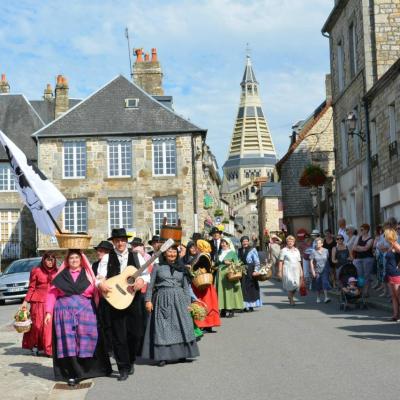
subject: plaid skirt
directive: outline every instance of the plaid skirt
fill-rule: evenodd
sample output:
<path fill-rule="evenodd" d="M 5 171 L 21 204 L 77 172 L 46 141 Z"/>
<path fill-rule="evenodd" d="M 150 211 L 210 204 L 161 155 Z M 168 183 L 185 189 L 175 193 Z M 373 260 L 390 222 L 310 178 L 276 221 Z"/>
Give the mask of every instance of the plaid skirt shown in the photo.
<path fill-rule="evenodd" d="M 57 299 L 54 310 L 54 323 L 56 339 L 56 350 L 57 358 L 71 357 L 88 358 L 93 357 L 96 347 L 98 339 L 97 321 L 95 311 L 91 299 L 80 295 L 74 295 L 61 297 Z"/>

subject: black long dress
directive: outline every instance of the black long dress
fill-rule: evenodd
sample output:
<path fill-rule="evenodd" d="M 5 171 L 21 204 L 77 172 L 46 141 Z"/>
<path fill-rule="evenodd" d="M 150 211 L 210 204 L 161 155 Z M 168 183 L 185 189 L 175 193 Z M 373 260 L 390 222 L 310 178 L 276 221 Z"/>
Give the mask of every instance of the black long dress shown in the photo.
<path fill-rule="evenodd" d="M 93 313 L 96 314 L 98 337 L 94 353 L 92 357 L 82 358 L 74 356 L 58 358 L 57 349 L 57 340 L 55 322 L 53 317 L 53 367 L 56 380 L 65 380 L 74 379 L 77 381 L 97 377 L 106 376 L 112 373 L 112 369 L 110 360 L 105 350 L 104 337 L 99 321 L 95 304 L 92 300 L 91 305 Z M 88 286 L 90 284 L 86 277 L 83 269 L 77 281 L 73 282 L 72 278 L 69 275 L 68 269 L 66 269 L 53 280 L 52 284 L 56 287 L 64 292 L 66 297 L 78 296 L 82 294 Z M 68 330 L 70 326 L 66 325 L 65 329 Z"/>
<path fill-rule="evenodd" d="M 250 251 L 254 248 L 248 247 L 246 248 L 239 248 L 238 253 L 239 259 L 246 265 L 247 269 L 247 273 L 243 275 L 241 282 L 243 295 L 244 304 L 246 309 L 257 307 L 261 306 L 262 302 L 261 303 L 260 288 L 259 283 L 252 275 L 255 270 L 256 264 L 247 262 L 247 257 Z"/>

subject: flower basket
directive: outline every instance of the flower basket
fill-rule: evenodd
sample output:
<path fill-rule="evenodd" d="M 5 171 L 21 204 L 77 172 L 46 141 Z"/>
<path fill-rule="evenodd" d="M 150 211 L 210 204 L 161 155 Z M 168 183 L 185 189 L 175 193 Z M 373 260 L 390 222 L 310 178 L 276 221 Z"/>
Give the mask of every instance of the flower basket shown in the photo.
<path fill-rule="evenodd" d="M 216 217 L 219 217 L 224 215 L 224 213 L 222 209 L 216 209 L 214 213 L 215 218 Z"/>
<path fill-rule="evenodd" d="M 304 187 L 321 186 L 326 182 L 327 178 L 327 177 L 324 171 L 320 166 L 311 164 L 307 166 L 306 166 L 299 180 L 299 184 Z"/>
<path fill-rule="evenodd" d="M 272 266 L 269 264 L 262 266 L 259 272 L 259 275 L 256 275 L 254 278 L 259 281 L 264 281 L 268 280 L 272 278 Z"/>
<path fill-rule="evenodd" d="M 198 301 L 194 301 L 190 306 L 190 311 L 194 320 L 201 321 L 203 321 L 206 317 L 208 313 L 208 311 L 207 307 L 205 303 Z"/>
<path fill-rule="evenodd" d="M 84 233 L 70 234 L 66 233 L 58 234 L 57 232 L 56 237 L 60 248 L 73 249 L 80 249 L 80 250 L 89 248 L 92 236 L 88 235 Z"/>
<path fill-rule="evenodd" d="M 200 290 L 204 290 L 206 289 L 213 284 L 213 275 L 210 273 L 200 273 L 202 274 L 197 274 L 194 278 L 192 282 L 195 287 Z"/>
<path fill-rule="evenodd" d="M 246 274 L 246 266 L 240 261 L 227 261 L 226 264 L 228 265 L 227 272 L 227 279 L 231 282 L 236 282 L 240 280 L 243 276 L 243 274 Z"/>
<path fill-rule="evenodd" d="M 26 307 L 22 307 L 14 316 L 14 321 L 13 325 L 16 331 L 20 333 L 24 333 L 29 332 L 31 328 L 32 322 L 30 318 L 30 313 Z"/>
<path fill-rule="evenodd" d="M 226 276 L 227 276 L 228 281 L 233 282 L 237 282 L 241 280 L 243 275 L 242 272 L 239 272 L 229 271 Z"/>

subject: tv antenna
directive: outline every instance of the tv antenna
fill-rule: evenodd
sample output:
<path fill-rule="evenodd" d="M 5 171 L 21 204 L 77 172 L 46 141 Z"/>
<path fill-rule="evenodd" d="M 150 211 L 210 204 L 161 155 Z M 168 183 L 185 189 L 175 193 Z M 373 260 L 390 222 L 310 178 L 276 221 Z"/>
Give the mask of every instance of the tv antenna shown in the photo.
<path fill-rule="evenodd" d="M 129 63 L 129 70 L 131 78 L 133 78 L 132 64 L 131 55 L 131 51 L 129 35 L 128 27 L 126 27 L 125 30 L 125 36 L 127 40 L 128 47 Z"/>

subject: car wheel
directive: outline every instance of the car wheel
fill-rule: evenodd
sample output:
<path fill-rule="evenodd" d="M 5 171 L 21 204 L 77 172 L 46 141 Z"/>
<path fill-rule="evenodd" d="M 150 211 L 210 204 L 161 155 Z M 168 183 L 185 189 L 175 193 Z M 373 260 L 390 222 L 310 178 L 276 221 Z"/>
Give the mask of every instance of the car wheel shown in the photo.
<path fill-rule="evenodd" d="M 0 300 L 0 305 L 5 305 L 5 302 L 7 302 L 3 299 Z"/>

